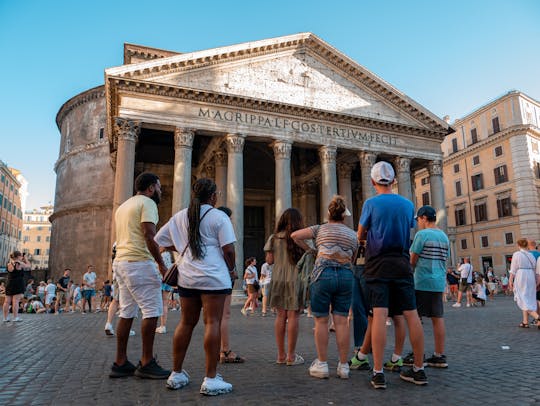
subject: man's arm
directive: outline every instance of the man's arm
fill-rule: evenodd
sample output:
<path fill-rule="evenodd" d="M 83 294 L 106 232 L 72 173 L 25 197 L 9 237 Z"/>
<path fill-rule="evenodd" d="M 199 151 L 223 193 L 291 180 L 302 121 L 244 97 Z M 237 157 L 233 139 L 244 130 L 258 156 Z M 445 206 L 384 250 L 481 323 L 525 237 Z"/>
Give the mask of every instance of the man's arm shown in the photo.
<path fill-rule="evenodd" d="M 149 222 L 142 222 L 141 225 L 146 244 L 148 249 L 158 265 L 160 273 L 163 275 L 167 272 L 167 269 L 160 254 L 159 247 L 154 238 L 156 234 L 156 224 Z"/>
<path fill-rule="evenodd" d="M 359 242 L 364 241 L 366 240 L 367 234 L 367 229 L 362 226 L 362 224 L 359 224 L 358 227 L 357 234 L 357 238 Z"/>
<path fill-rule="evenodd" d="M 411 252 L 410 255 L 410 262 L 413 268 L 414 269 L 419 258 L 419 255 L 413 252 Z"/>

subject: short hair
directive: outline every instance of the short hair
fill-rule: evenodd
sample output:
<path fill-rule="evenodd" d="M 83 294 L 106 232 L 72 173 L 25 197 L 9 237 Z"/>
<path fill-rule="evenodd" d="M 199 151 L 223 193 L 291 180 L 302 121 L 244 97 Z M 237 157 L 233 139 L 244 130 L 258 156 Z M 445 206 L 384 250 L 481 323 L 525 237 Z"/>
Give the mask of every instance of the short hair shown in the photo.
<path fill-rule="evenodd" d="M 245 265 L 246 267 L 250 265 L 252 265 L 250 264 L 254 261 L 253 260 L 257 259 L 254 257 L 250 257 L 245 260 Z"/>
<path fill-rule="evenodd" d="M 522 248 L 527 248 L 528 246 L 528 242 L 527 238 L 521 238 L 517 240 L 517 245 Z"/>
<path fill-rule="evenodd" d="M 135 181 L 135 186 L 136 192 L 143 192 L 147 190 L 150 186 L 155 184 L 159 181 L 159 177 L 156 175 L 150 172 L 144 172 L 137 176 L 137 177 Z"/>

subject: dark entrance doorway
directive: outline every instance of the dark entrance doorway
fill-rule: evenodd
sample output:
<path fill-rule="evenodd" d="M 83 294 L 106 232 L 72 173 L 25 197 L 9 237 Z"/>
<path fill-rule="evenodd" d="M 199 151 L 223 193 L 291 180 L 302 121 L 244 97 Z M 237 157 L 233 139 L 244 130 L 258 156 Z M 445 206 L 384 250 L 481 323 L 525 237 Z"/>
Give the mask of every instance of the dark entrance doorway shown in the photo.
<path fill-rule="evenodd" d="M 260 269 L 260 267 L 264 261 L 264 254 L 263 249 L 265 242 L 264 211 L 264 207 L 256 206 L 244 206 L 244 241 L 243 245 L 244 253 L 244 260 L 250 257 L 254 257 L 257 258 L 257 268 Z M 238 274 L 243 274 L 243 271 Z"/>

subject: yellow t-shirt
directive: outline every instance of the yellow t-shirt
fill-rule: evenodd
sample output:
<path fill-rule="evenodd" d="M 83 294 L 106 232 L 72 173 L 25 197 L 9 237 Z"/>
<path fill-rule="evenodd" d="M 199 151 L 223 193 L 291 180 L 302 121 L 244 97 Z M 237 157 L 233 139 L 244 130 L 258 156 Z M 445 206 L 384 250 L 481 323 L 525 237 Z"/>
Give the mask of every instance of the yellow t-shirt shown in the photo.
<path fill-rule="evenodd" d="M 115 260 L 122 261 L 139 261 L 152 260 L 153 258 L 147 247 L 142 228 L 141 223 L 146 222 L 157 224 L 159 219 L 157 205 L 152 199 L 143 195 L 135 195 L 119 206 L 115 214 L 116 236 L 116 255 Z"/>

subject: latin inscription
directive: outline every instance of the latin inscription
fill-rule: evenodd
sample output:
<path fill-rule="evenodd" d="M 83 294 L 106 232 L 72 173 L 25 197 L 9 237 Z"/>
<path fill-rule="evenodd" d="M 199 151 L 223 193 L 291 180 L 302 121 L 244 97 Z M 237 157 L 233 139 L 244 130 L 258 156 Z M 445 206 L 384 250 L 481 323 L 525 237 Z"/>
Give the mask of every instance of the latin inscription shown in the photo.
<path fill-rule="evenodd" d="M 217 110 L 200 108 L 198 115 L 199 117 L 217 121 L 230 122 L 257 126 L 267 128 L 291 130 L 312 135 L 317 135 L 348 140 L 356 140 L 369 143 L 378 143 L 388 145 L 397 145 L 397 137 L 385 134 L 381 134 L 345 127 L 334 126 L 299 120 L 292 120 L 279 117 L 248 113 L 229 111 L 231 110 Z"/>

